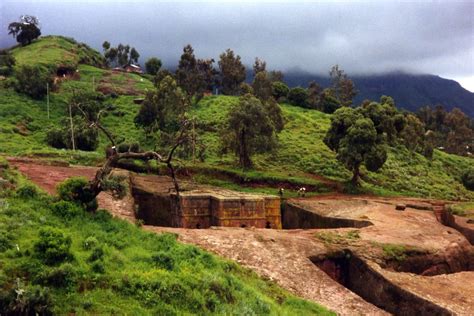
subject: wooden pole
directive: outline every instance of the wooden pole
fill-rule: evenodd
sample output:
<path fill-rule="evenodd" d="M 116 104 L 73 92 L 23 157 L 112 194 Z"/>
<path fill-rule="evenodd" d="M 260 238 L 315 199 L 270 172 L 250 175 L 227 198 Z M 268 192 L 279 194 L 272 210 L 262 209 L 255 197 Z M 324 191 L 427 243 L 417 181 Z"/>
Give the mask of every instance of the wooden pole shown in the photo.
<path fill-rule="evenodd" d="M 75 150 L 75 143 L 74 132 L 73 128 L 74 128 L 73 124 L 72 113 L 71 105 L 69 102 L 69 112 L 70 122 L 71 134 L 72 148 L 74 152 Z"/>
<path fill-rule="evenodd" d="M 50 106 L 49 102 L 50 104 L 49 93 L 49 83 L 46 84 L 47 92 L 47 115 L 49 121 L 50 118 Z"/>

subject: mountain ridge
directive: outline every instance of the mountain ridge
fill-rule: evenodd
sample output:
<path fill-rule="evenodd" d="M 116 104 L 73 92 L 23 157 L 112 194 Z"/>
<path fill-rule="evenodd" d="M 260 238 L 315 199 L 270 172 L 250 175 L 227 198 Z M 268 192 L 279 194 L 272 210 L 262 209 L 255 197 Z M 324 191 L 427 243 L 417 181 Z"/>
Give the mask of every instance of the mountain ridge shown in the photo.
<path fill-rule="evenodd" d="M 354 104 L 360 104 L 364 99 L 375 100 L 379 100 L 381 95 L 387 95 L 393 97 L 398 107 L 411 111 L 416 111 L 421 107 L 429 105 L 434 106 L 440 104 L 444 106 L 447 110 L 451 110 L 456 107 L 460 109 L 470 117 L 474 117 L 474 93 L 469 91 L 464 88 L 455 80 L 443 78 L 437 75 L 425 74 L 412 74 L 400 71 L 396 71 L 381 74 L 349 76 L 354 82 L 358 92 L 354 100 Z M 301 71 L 289 71 L 284 73 L 284 81 L 291 87 L 300 86 L 306 87 L 310 81 L 314 80 L 319 84 L 324 87 L 330 86 L 330 77 L 319 75 Z"/>

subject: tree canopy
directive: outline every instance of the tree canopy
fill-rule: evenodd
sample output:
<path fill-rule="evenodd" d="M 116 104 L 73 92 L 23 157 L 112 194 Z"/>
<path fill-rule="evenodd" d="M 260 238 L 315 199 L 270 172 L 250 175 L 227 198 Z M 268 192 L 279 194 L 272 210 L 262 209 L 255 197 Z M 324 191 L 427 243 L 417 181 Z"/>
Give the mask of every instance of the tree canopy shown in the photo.
<path fill-rule="evenodd" d="M 235 54 L 232 50 L 228 49 L 220 55 L 220 59 L 218 63 L 220 71 L 220 83 L 223 93 L 227 95 L 237 95 L 241 92 L 239 88 L 241 83 L 245 81 L 246 75 L 246 70 L 244 65 L 242 64 L 240 56 Z"/>
<path fill-rule="evenodd" d="M 23 45 L 29 44 L 35 39 L 39 37 L 41 33 L 39 26 L 39 21 L 36 17 L 28 15 L 24 15 L 20 17 L 20 22 L 13 22 L 9 24 L 8 29 L 9 34 L 16 38 L 17 42 Z"/>
<path fill-rule="evenodd" d="M 387 158 L 387 154 L 383 139 L 379 135 L 372 120 L 362 114 L 360 110 L 347 107 L 344 107 L 337 110 L 333 115 L 331 119 L 331 125 L 324 139 L 324 143 L 332 150 L 336 152 L 336 157 L 348 170 L 353 171 L 352 184 L 359 184 L 360 168 L 363 164 L 370 171 L 376 171 L 383 166 Z"/>
<path fill-rule="evenodd" d="M 145 64 L 145 68 L 146 72 L 147 73 L 151 75 L 157 75 L 157 74 L 160 69 L 162 65 L 162 61 L 159 59 L 155 57 L 150 57 Z"/>
<path fill-rule="evenodd" d="M 259 99 L 249 94 L 247 94 L 239 98 L 239 103 L 230 110 L 225 129 L 223 132 L 222 142 L 224 149 L 228 149 L 233 150 L 239 159 L 239 165 L 244 168 L 250 168 L 253 164 L 251 156 L 255 154 L 269 151 L 276 146 L 276 142 L 275 127 L 266 110 Z"/>

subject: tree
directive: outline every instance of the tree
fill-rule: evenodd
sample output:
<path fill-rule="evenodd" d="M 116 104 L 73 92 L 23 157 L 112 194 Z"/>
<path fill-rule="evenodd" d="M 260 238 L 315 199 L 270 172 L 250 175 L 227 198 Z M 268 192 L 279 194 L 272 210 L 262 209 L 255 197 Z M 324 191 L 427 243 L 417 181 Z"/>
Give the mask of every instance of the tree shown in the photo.
<path fill-rule="evenodd" d="M 165 134 L 174 132 L 179 128 L 179 124 L 183 119 L 184 114 L 188 106 L 187 99 L 181 89 L 173 78 L 167 75 L 159 84 L 155 91 L 148 92 L 142 105 L 135 119 L 135 124 L 140 127 L 144 128 L 148 134 L 158 130 Z"/>
<path fill-rule="evenodd" d="M 330 89 L 325 88 L 322 92 L 320 96 L 320 102 L 319 106 L 321 110 L 325 113 L 331 114 L 341 107 L 341 105 L 340 104 L 332 94 L 330 90 Z"/>
<path fill-rule="evenodd" d="M 14 57 L 9 50 L 0 50 L 0 75 L 4 76 L 8 76 L 12 74 L 13 72 L 13 68 L 16 62 L 15 58 Z"/>
<path fill-rule="evenodd" d="M 222 142 L 224 149 L 232 149 L 239 158 L 239 165 L 244 168 L 250 168 L 253 164 L 251 158 L 252 154 L 265 152 L 269 151 L 276 146 L 275 128 L 260 100 L 249 94 L 247 94 L 239 98 L 239 103 L 230 110 L 225 128 L 223 132 Z"/>
<path fill-rule="evenodd" d="M 99 131 L 103 126 L 100 124 L 101 116 L 105 115 L 109 107 L 104 104 L 105 97 L 100 93 L 82 90 L 77 92 L 75 90 L 68 101 L 71 111 L 71 118 L 64 119 L 60 127 L 51 130 L 47 133 L 46 140 L 49 145 L 56 148 L 77 149 L 87 151 L 92 151 L 96 150 L 99 144 Z M 72 117 L 72 122 L 70 121 Z"/>
<path fill-rule="evenodd" d="M 264 102 L 263 101 L 263 105 L 267 114 L 267 115 L 273 124 L 274 128 L 277 133 L 281 132 L 284 128 L 285 122 L 282 111 L 279 105 L 273 97 L 271 97 Z"/>
<path fill-rule="evenodd" d="M 307 101 L 309 108 L 316 109 L 322 111 L 321 102 L 321 95 L 323 91 L 322 87 L 314 81 L 311 81 L 309 84 L 307 91 L 308 91 L 308 96 Z"/>
<path fill-rule="evenodd" d="M 331 68 L 330 75 L 332 81 L 332 85 L 331 89 L 337 101 L 343 106 L 350 106 L 354 97 L 357 93 L 354 83 L 348 77 L 344 72 L 337 64 Z"/>
<path fill-rule="evenodd" d="M 188 44 L 183 49 L 183 53 L 181 56 L 178 67 L 176 71 L 176 81 L 179 86 L 186 92 L 189 97 L 191 97 L 197 93 L 200 83 L 199 83 L 197 63 L 192 46 Z"/>
<path fill-rule="evenodd" d="M 373 102 L 364 104 L 361 108 L 364 116 L 369 117 L 373 122 L 376 129 L 379 134 L 383 134 L 388 140 L 389 144 L 394 145 L 398 138 L 400 133 L 403 129 L 405 125 L 405 119 L 403 115 L 397 111 L 395 104 L 392 98 L 385 96 L 381 96 L 381 103 Z"/>
<path fill-rule="evenodd" d="M 272 95 L 277 101 L 281 101 L 286 100 L 287 97 L 290 89 L 289 88 L 284 82 L 278 81 L 276 81 L 272 83 Z"/>
<path fill-rule="evenodd" d="M 110 42 L 106 41 L 104 41 L 102 45 L 104 53 L 104 54 L 109 50 L 111 45 Z"/>
<path fill-rule="evenodd" d="M 129 61 L 128 64 L 137 63 L 138 63 L 138 58 L 139 60 L 140 55 L 137 50 L 133 47 L 132 47 L 130 51 Z"/>
<path fill-rule="evenodd" d="M 155 57 L 151 57 L 153 58 L 149 58 L 145 64 L 145 68 L 146 72 L 147 73 L 151 75 L 156 75 L 160 69 L 162 65 L 162 64 L 161 60 Z"/>
<path fill-rule="evenodd" d="M 258 73 L 261 72 L 266 72 L 266 62 L 262 60 L 257 57 L 255 58 L 255 62 L 253 66 L 253 73 L 254 79 Z"/>
<path fill-rule="evenodd" d="M 288 94 L 288 101 L 293 105 L 303 107 L 307 107 L 307 101 L 308 95 L 307 90 L 301 87 L 297 87 L 290 89 L 290 90 Z"/>
<path fill-rule="evenodd" d="M 466 189 L 471 190 L 469 191 L 474 191 L 474 168 L 471 168 L 467 170 L 462 174 L 461 180 Z"/>
<path fill-rule="evenodd" d="M 41 33 L 39 26 L 39 21 L 36 17 L 27 15 L 20 16 L 20 22 L 13 22 L 9 24 L 8 29 L 9 33 L 22 45 L 26 45 L 31 43 L 35 39 L 39 37 Z"/>
<path fill-rule="evenodd" d="M 218 63 L 220 71 L 220 84 L 222 88 L 222 92 L 227 95 L 238 95 L 240 91 L 239 87 L 241 83 L 245 80 L 246 76 L 246 71 L 245 67 L 242 63 L 239 55 L 236 56 L 232 50 L 228 49 L 220 55 L 220 59 Z"/>
<path fill-rule="evenodd" d="M 364 164 L 369 171 L 375 171 L 382 167 L 387 158 L 387 153 L 383 142 L 380 138 L 371 119 L 365 117 L 357 110 L 348 107 L 344 107 L 335 111 L 331 120 L 331 125 L 324 139 L 324 143 L 332 150 L 336 152 L 336 158 L 349 170 L 353 172 L 352 182 L 355 186 L 359 184 L 360 168 Z"/>
<path fill-rule="evenodd" d="M 269 74 L 268 75 L 269 79 L 272 83 L 278 81 L 283 82 L 284 75 L 283 74 L 281 71 L 271 71 L 267 73 Z"/>
<path fill-rule="evenodd" d="M 263 102 L 268 100 L 268 99 L 272 97 L 272 83 L 269 79 L 266 71 L 260 71 L 256 73 L 252 86 L 254 93 L 254 95 L 258 98 Z"/>
<path fill-rule="evenodd" d="M 51 72 L 46 68 L 40 65 L 36 64 L 30 65 L 26 64 L 18 67 L 15 72 L 15 76 L 17 80 L 16 86 L 15 87 L 18 92 L 26 93 L 33 98 L 40 99 L 46 95 L 47 91 L 47 86 L 49 83 L 49 87 L 53 87 L 53 78 Z"/>
<path fill-rule="evenodd" d="M 405 117 L 405 123 L 404 127 L 400 133 L 400 137 L 405 147 L 411 151 L 418 152 L 422 153 L 426 147 L 425 140 L 425 130 L 424 125 L 415 115 L 408 113 Z"/>
<path fill-rule="evenodd" d="M 458 108 L 454 108 L 445 118 L 445 124 L 450 130 L 447 136 L 446 143 L 446 148 L 447 152 L 463 155 L 466 155 L 470 146 L 472 146 L 474 141 L 474 132 L 471 127 L 471 119 Z"/>

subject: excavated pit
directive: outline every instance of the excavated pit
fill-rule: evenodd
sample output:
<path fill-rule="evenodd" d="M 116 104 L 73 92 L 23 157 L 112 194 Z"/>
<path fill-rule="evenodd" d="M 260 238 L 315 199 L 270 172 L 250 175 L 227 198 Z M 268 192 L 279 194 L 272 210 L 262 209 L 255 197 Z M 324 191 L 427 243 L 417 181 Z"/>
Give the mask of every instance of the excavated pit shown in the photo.
<path fill-rule="evenodd" d="M 344 250 L 325 257 L 309 257 L 312 262 L 333 279 L 365 300 L 386 311 L 396 315 L 452 315 L 452 312 L 436 304 L 406 290 L 389 280 L 373 267 L 365 261 L 360 258 L 349 250 Z"/>
<path fill-rule="evenodd" d="M 330 228 L 340 228 L 349 227 L 360 228 L 373 225 L 373 223 L 367 220 L 361 220 L 328 216 L 322 215 L 312 211 L 302 206 L 289 202 L 282 204 L 281 212 L 282 224 L 283 229 L 297 229 Z"/>

